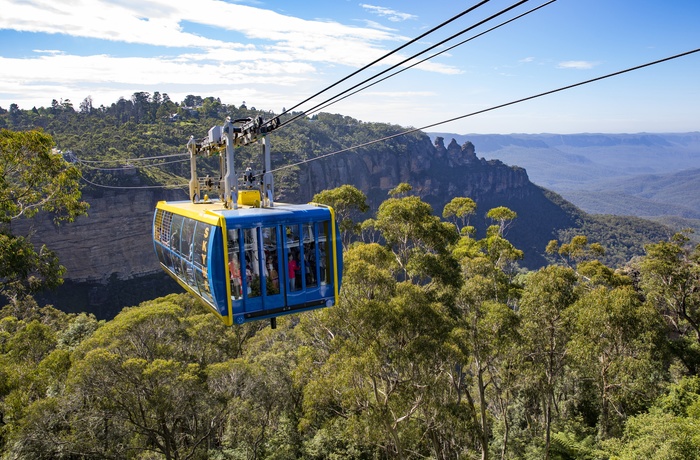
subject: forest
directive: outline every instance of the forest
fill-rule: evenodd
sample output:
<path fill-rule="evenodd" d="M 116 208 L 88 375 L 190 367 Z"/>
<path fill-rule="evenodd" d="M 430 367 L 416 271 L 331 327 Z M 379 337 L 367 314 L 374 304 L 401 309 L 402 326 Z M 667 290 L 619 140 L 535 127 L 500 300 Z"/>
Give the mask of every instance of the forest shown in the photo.
<path fill-rule="evenodd" d="M 700 455 L 700 248 L 683 233 L 645 245 L 644 254 L 612 268 L 601 261 L 606 249 L 583 233 L 552 241 L 545 247 L 551 263 L 533 271 L 517 265 L 525 254 L 508 240 L 509 231 L 520 216 L 504 206 L 481 210 L 490 225 L 481 229 L 472 226 L 479 204 L 468 197 L 455 197 L 441 209 L 434 209 L 404 183 L 392 189 L 370 219 L 360 219 L 368 198 L 351 185 L 319 192 L 313 199 L 335 206 L 343 233 L 344 271 L 340 302 L 333 307 L 279 318 L 276 330 L 260 321 L 226 329 L 193 296 L 176 294 L 125 308 L 112 321 L 98 321 L 90 313 L 70 314 L 34 302 L 34 293 L 61 283 L 62 266 L 49 247 L 36 248 L 27 236 L 12 234 L 12 222 L 49 211 L 60 224 L 90 211 L 81 199 L 78 167 L 51 151 L 55 141 L 47 131 L 1 129 L 0 150 L 3 178 L 0 188 L 0 275 L 5 306 L 0 310 L 0 448 L 5 459 L 107 458 L 154 459 L 379 459 L 697 459 Z"/>

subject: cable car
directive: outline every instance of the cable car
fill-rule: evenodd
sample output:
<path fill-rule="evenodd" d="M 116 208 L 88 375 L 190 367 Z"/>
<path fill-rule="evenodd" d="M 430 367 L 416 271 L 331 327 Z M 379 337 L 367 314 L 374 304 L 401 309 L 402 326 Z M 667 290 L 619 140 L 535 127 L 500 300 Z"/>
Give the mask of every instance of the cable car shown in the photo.
<path fill-rule="evenodd" d="M 233 147 L 258 140 L 262 141 L 266 167 L 269 172 L 269 148 L 263 136 L 269 128 L 260 120 L 245 119 L 245 126 L 239 127 L 229 120 L 223 127 L 213 127 L 208 138 L 199 143 L 191 139 L 188 145 L 191 161 L 190 200 L 157 203 L 153 221 L 154 248 L 162 268 L 184 288 L 197 297 L 227 326 L 269 318 L 274 329 L 277 316 L 331 306 L 337 303 L 342 277 L 342 246 L 333 208 L 318 204 L 279 204 L 272 200 L 273 187 L 270 173 L 254 174 L 249 168 L 241 179 L 242 188 L 233 171 Z M 199 179 L 196 175 L 195 157 L 200 154 L 214 152 L 226 148 L 226 159 L 222 161 L 221 180 Z M 208 194 L 200 199 L 201 188 L 223 190 L 218 201 L 211 201 Z M 258 189 L 254 181 L 259 177 L 263 178 Z"/>

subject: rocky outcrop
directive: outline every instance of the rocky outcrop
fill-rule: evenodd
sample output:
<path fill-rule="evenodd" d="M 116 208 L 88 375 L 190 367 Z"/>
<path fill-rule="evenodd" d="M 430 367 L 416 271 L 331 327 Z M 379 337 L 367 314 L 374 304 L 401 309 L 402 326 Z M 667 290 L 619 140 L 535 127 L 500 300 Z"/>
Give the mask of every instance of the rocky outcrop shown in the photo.
<path fill-rule="evenodd" d="M 375 208 L 387 197 L 387 192 L 403 181 L 411 184 L 418 195 L 432 205 L 440 208 L 454 196 L 466 196 L 478 201 L 483 198 L 498 195 L 523 198 L 534 190 L 524 169 L 508 166 L 499 161 L 478 159 L 474 144 L 467 142 L 460 146 L 453 139 L 446 148 L 442 138 L 437 138 L 433 146 L 427 136 L 422 136 L 418 142 L 402 144 L 400 148 L 389 148 L 376 152 L 347 152 L 303 165 L 298 174 L 300 186 L 296 194 L 284 198 L 304 201 L 310 199 L 314 193 L 346 184 L 354 185 L 368 196 L 371 205 Z"/>

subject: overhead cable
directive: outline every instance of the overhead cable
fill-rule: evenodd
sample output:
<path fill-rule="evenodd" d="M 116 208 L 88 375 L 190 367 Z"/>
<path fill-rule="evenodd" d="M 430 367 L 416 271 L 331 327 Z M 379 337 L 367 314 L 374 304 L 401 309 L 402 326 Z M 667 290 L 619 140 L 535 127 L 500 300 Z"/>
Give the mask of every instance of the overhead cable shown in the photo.
<path fill-rule="evenodd" d="M 283 122 L 279 127 L 279 129 L 291 123 L 304 116 L 309 112 L 317 109 L 322 106 L 372 80 L 394 69 L 419 56 L 436 48 L 457 37 L 466 33 L 523 4 L 530 0 L 520 0 L 520 1 L 488 17 L 435 44 L 374 75 L 336 95 L 326 100 L 306 111 L 296 115 L 290 119 Z"/>
<path fill-rule="evenodd" d="M 481 2 L 467 9 L 409 41 L 369 63 L 336 82 L 330 85 L 281 113 L 280 116 L 290 112 L 305 103 L 345 81 L 363 71 L 405 48 L 423 38 L 465 15 L 488 3 L 491 0 L 482 0 Z"/>
<path fill-rule="evenodd" d="M 188 183 L 182 184 L 167 185 L 145 186 L 112 186 L 100 184 L 95 183 L 87 179 L 81 174 L 81 179 L 85 182 L 91 185 L 102 188 L 115 189 L 160 189 L 169 188 L 173 189 L 181 187 L 188 187 L 189 185 Z"/>
<path fill-rule="evenodd" d="M 557 0 L 549 0 L 549 1 L 512 18 L 473 36 L 458 43 L 450 46 L 432 55 L 418 61 L 378 80 L 372 82 L 367 85 L 362 87 L 326 104 L 321 107 L 312 109 L 306 112 L 305 115 L 310 115 L 318 112 L 332 105 L 388 79 L 414 67 L 420 64 L 436 57 L 477 38 L 495 30 L 555 2 Z"/>
<path fill-rule="evenodd" d="M 125 160 L 123 159 L 97 160 L 85 160 L 81 159 L 74 154 L 73 155 L 79 163 L 105 163 L 122 162 L 129 161 L 127 162 L 145 161 L 157 159 L 162 159 L 183 156 L 189 156 L 189 153 L 181 153 L 179 154 L 173 154 L 156 156 L 150 157 L 146 157 L 130 158 Z"/>
<path fill-rule="evenodd" d="M 82 167 L 98 171 L 123 171 L 130 168 L 139 169 L 158 167 L 165 165 L 185 162 L 189 159 L 181 159 L 172 161 L 153 164 L 136 166 L 132 165 L 125 165 L 121 167 L 103 168 L 81 163 Z"/>
<path fill-rule="evenodd" d="M 700 48 L 696 49 L 625 69 L 591 79 L 572 84 L 512 101 L 434 123 L 417 128 L 413 128 L 405 131 L 350 147 L 309 159 L 274 169 L 269 172 L 274 172 L 293 167 L 342 153 L 389 140 L 405 135 L 431 128 L 440 125 L 481 114 L 527 101 L 595 82 L 641 69 L 683 57 L 700 52 Z"/>

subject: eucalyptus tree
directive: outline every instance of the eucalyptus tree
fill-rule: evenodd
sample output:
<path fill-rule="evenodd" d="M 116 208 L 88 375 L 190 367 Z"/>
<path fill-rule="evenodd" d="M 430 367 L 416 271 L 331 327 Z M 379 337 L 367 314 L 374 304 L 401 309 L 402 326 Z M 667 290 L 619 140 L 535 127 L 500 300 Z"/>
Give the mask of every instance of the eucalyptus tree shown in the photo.
<path fill-rule="evenodd" d="M 44 246 L 37 251 L 27 235 L 13 235 L 12 223 L 21 218 L 33 218 L 40 210 L 52 214 L 56 223 L 70 221 L 86 213 L 88 206 L 81 198 L 78 169 L 64 160 L 61 154 L 51 150 L 54 144 L 50 135 L 39 131 L 15 132 L 4 129 L 0 131 L 0 281 L 0 294 L 6 297 L 14 304 L 20 303 L 25 296 L 42 289 L 61 285 L 63 271 L 54 252 Z"/>
<path fill-rule="evenodd" d="M 696 377 L 687 377 L 669 386 L 666 394 L 658 398 L 652 408 L 647 412 L 639 414 L 627 420 L 624 432 L 619 438 L 611 439 L 604 443 L 607 457 L 623 460 L 631 460 L 643 458 L 655 460 L 672 459 L 700 459 L 700 398 L 700 380 Z"/>
<path fill-rule="evenodd" d="M 417 455 L 428 455 L 435 446 L 427 442 L 434 423 L 425 419 L 435 414 L 430 409 L 438 387 L 444 384 L 445 349 L 443 345 L 447 337 L 450 321 L 445 305 L 437 301 L 432 291 L 409 281 L 397 281 L 396 276 L 400 269 L 394 253 L 377 244 L 354 244 L 345 255 L 345 272 L 339 305 L 304 318 L 300 324 L 305 334 L 300 366 L 311 375 L 304 386 L 305 425 L 314 426 L 317 433 L 333 433 L 335 441 L 347 453 L 350 446 L 359 451 L 369 449 L 391 458 L 407 458 Z M 315 438 L 314 445 L 322 440 Z"/>
<path fill-rule="evenodd" d="M 453 255 L 460 261 L 462 284 L 454 300 L 455 323 L 451 332 L 449 342 L 453 350 L 453 358 L 456 362 L 455 371 L 448 373 L 458 404 L 468 415 L 483 459 L 487 459 L 490 454 L 494 420 L 498 420 L 502 425 L 501 457 L 506 458 L 510 427 L 509 411 L 514 394 L 514 370 L 517 365 L 518 318 L 513 308 L 519 294 L 518 286 L 514 283 L 511 268 L 523 254 L 500 234 L 500 226 L 493 226 L 482 240 L 475 240 L 467 232 L 463 232 L 459 242 L 453 246 Z"/>
<path fill-rule="evenodd" d="M 613 287 L 599 286 L 583 293 L 571 308 L 572 332 L 569 346 L 572 363 L 579 380 L 592 382 L 597 394 L 598 417 L 597 424 L 599 440 L 620 434 L 626 418 L 646 409 L 660 393 L 661 385 L 665 380 L 662 318 L 651 305 L 643 303 L 631 285 Z"/>
<path fill-rule="evenodd" d="M 459 233 L 461 234 L 464 232 L 471 233 L 474 228 L 469 226 L 470 217 L 475 213 L 477 205 L 471 198 L 465 197 L 455 197 L 444 206 L 442 216 L 446 219 L 453 219 Z"/>
<path fill-rule="evenodd" d="M 525 362 L 525 375 L 542 408 L 544 439 L 544 458 L 550 459 L 551 433 L 554 416 L 558 410 L 557 401 L 570 351 L 571 321 L 567 311 L 578 298 L 576 287 L 577 277 L 573 269 L 557 266 L 548 266 L 527 277 L 519 305 L 519 312 Z"/>
<path fill-rule="evenodd" d="M 682 234 L 675 234 L 671 240 L 646 246 L 647 254 L 643 257 L 639 266 L 641 285 L 648 300 L 666 320 L 671 345 L 676 355 L 692 373 L 697 374 L 700 370 L 700 246 L 691 245 L 688 237 Z"/>
<path fill-rule="evenodd" d="M 365 194 L 353 186 L 346 184 L 334 189 L 329 190 L 325 190 L 314 195 L 312 201 L 328 205 L 332 207 L 336 213 L 337 219 L 343 242 L 343 247 L 347 249 L 354 234 L 359 234 L 361 229 L 359 224 L 356 220 L 356 216 L 369 210 L 366 200 Z"/>
<path fill-rule="evenodd" d="M 408 184 L 401 184 L 389 193 L 394 195 L 382 203 L 373 222 L 373 228 L 379 231 L 389 247 L 395 255 L 396 261 L 406 277 L 413 278 L 417 281 L 425 281 L 434 279 L 446 284 L 459 283 L 454 275 L 458 273 L 458 267 L 448 248 L 460 238 L 454 226 L 441 220 L 433 214 L 432 207 L 416 196 L 405 196 L 411 189 Z"/>
<path fill-rule="evenodd" d="M 156 453 L 170 460 L 205 456 L 210 447 L 218 444 L 227 408 L 225 398 L 213 391 L 209 384 L 208 369 L 216 363 L 234 358 L 237 352 L 235 330 L 228 330 L 209 314 L 200 314 L 187 296 L 173 296 L 122 311 L 116 318 L 98 329 L 74 348 L 70 357 L 64 388 L 28 406 L 26 415 L 20 427 L 12 436 L 14 455 L 20 458 L 71 457 L 81 455 L 93 458 L 122 458 Z M 208 335 L 206 331 L 219 331 Z"/>

